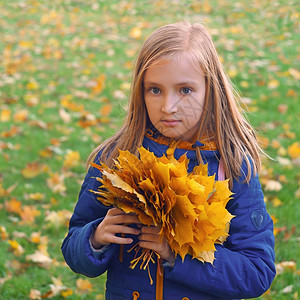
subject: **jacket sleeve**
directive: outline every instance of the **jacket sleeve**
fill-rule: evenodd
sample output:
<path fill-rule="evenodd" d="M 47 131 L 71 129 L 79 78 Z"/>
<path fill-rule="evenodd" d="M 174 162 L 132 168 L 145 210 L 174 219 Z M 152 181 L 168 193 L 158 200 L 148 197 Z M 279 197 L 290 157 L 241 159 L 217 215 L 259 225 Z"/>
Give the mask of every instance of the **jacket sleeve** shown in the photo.
<path fill-rule="evenodd" d="M 177 257 L 173 268 L 169 267 L 165 267 L 165 278 L 176 281 L 216 297 L 224 299 L 245 298 L 257 297 L 265 292 L 269 287 L 275 276 L 275 265 L 273 225 L 272 219 L 267 212 L 263 197 L 263 193 L 257 175 L 251 178 L 249 184 L 243 182 L 245 178 L 243 175 L 239 180 L 234 181 L 233 188 L 234 198 L 229 201 L 227 205 L 228 211 L 235 216 L 231 222 L 229 236 L 223 245 L 216 245 L 215 260 L 213 265 L 201 262 L 186 255 L 183 263 L 180 257 Z M 248 170 L 244 164 L 242 170 Z"/>
<path fill-rule="evenodd" d="M 79 194 L 79 198 L 70 221 L 68 234 L 64 240 L 61 249 L 66 262 L 73 271 L 90 277 L 95 277 L 100 275 L 106 271 L 111 260 L 116 250 L 116 245 L 111 244 L 106 251 L 94 251 L 91 247 L 89 240 L 93 231 L 103 219 L 106 214 L 109 207 L 103 205 L 90 190 L 94 190 L 96 191 L 100 184 L 95 177 L 101 176 L 101 172 L 91 167 L 89 170 L 83 183 Z"/>

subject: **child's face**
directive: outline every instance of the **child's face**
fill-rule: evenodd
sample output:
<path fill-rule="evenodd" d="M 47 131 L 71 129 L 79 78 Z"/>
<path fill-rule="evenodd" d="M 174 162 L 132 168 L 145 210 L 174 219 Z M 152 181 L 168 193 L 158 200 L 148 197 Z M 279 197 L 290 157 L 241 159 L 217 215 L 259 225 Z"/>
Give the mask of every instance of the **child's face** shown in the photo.
<path fill-rule="evenodd" d="M 172 58 L 164 59 L 149 67 L 144 76 L 144 96 L 149 118 L 152 123 L 160 133 L 167 137 L 180 139 L 192 142 L 198 129 L 205 97 L 205 79 L 195 61 L 187 53 L 179 56 L 173 56 Z"/>

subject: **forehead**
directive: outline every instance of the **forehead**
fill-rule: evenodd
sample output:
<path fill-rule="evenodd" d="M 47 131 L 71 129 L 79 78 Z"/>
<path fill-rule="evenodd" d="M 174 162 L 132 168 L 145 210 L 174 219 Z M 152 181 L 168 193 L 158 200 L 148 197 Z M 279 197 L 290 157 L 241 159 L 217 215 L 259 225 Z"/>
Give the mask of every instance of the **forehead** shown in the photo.
<path fill-rule="evenodd" d="M 174 79 L 182 77 L 187 78 L 185 79 L 194 78 L 192 79 L 203 77 L 203 72 L 198 61 L 196 60 L 195 56 L 188 52 L 184 52 L 182 53 L 178 53 L 168 56 L 164 56 L 156 60 L 149 66 L 144 75 L 144 81 L 148 81 L 146 80 L 156 78 L 159 80 L 167 80 Z"/>

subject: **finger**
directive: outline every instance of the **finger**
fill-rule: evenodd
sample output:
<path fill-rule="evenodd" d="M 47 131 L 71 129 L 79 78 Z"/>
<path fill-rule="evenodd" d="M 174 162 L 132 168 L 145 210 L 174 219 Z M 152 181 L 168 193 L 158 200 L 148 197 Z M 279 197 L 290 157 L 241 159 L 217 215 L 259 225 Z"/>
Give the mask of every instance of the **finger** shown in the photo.
<path fill-rule="evenodd" d="M 153 250 L 157 252 L 159 251 L 159 248 L 156 243 L 148 241 L 140 241 L 139 244 L 140 247 L 143 248 Z"/>
<path fill-rule="evenodd" d="M 141 224 L 141 223 L 137 217 L 132 215 L 122 214 L 124 215 L 116 215 L 111 218 L 111 221 L 115 223 L 116 224 Z"/>
<path fill-rule="evenodd" d="M 111 225 L 109 232 L 111 232 L 113 234 L 118 234 L 116 233 L 123 234 L 129 234 L 138 235 L 140 234 L 140 230 L 138 229 L 126 226 L 118 225 Z"/>
<path fill-rule="evenodd" d="M 122 215 L 126 214 L 124 211 L 118 208 L 114 207 L 114 208 L 109 209 L 107 213 L 109 215 L 113 216 L 118 215 Z"/>
<path fill-rule="evenodd" d="M 106 239 L 109 243 L 122 244 L 130 244 L 134 241 L 132 240 L 134 239 L 125 237 L 120 237 L 113 235 L 111 235 L 106 238 Z"/>
<path fill-rule="evenodd" d="M 141 228 L 141 232 L 144 233 L 154 234 L 158 234 L 160 231 L 159 227 L 151 226 L 144 226 Z"/>

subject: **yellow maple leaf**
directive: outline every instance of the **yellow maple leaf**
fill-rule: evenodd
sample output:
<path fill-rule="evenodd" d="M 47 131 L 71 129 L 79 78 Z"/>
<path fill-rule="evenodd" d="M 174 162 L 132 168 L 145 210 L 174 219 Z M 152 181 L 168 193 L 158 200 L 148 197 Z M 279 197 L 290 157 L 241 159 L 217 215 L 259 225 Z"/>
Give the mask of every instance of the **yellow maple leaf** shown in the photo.
<path fill-rule="evenodd" d="M 93 288 L 93 286 L 91 282 L 86 279 L 82 279 L 80 278 L 76 280 L 76 285 L 79 290 L 84 292 L 88 292 L 92 290 Z"/>
<path fill-rule="evenodd" d="M 93 94 L 96 94 L 97 95 L 101 93 L 104 87 L 105 79 L 106 81 L 106 76 L 103 74 L 102 74 L 98 76 L 94 81 L 95 84 L 93 85 L 92 90 Z"/>
<path fill-rule="evenodd" d="M 107 105 L 103 105 L 100 110 L 100 112 L 99 110 L 101 116 L 104 117 L 106 117 L 111 113 L 112 109 L 112 104 L 105 104 Z"/>
<path fill-rule="evenodd" d="M 140 28 L 136 27 L 135 27 L 131 29 L 129 33 L 129 36 L 132 38 L 136 39 L 140 39 L 142 34 L 142 32 Z"/>
<path fill-rule="evenodd" d="M 32 206 L 27 205 L 23 207 L 21 213 L 20 211 L 20 216 L 22 220 L 21 221 L 22 224 L 31 224 L 35 221 L 35 217 L 40 215 L 42 213 L 38 210 L 33 206 Z"/>
<path fill-rule="evenodd" d="M 288 147 L 288 153 L 292 159 L 295 159 L 300 157 L 300 143 L 298 142 L 296 142 L 294 143 Z"/>
<path fill-rule="evenodd" d="M 31 163 L 27 163 L 26 167 L 25 168 L 21 170 L 22 175 L 26 178 L 33 178 L 37 176 L 42 172 L 45 170 L 44 166 L 37 162 L 33 162 Z"/>
<path fill-rule="evenodd" d="M 68 150 L 64 158 L 64 161 L 63 166 L 66 168 L 72 168 L 78 165 L 80 161 L 80 153 L 77 151 Z"/>
<path fill-rule="evenodd" d="M 11 114 L 11 110 L 9 109 L 2 109 L 1 112 L 0 117 L 0 121 L 3 122 L 8 122 L 10 120 Z"/>
<path fill-rule="evenodd" d="M 8 234 L 5 227 L 1 225 L 0 228 L 0 236 L 2 240 L 6 240 L 8 238 Z"/>
<path fill-rule="evenodd" d="M 5 207 L 7 211 L 8 212 L 13 213 L 20 214 L 22 210 L 22 203 L 15 198 L 13 198 L 9 201 L 5 201 Z"/>
<path fill-rule="evenodd" d="M 10 246 L 11 251 L 17 256 L 21 256 L 24 252 L 24 248 L 15 240 L 9 240 L 8 242 Z"/>
<path fill-rule="evenodd" d="M 27 120 L 28 119 L 29 111 L 25 109 L 18 111 L 14 114 L 13 118 L 15 122 L 23 122 Z"/>
<path fill-rule="evenodd" d="M 37 250 L 33 253 L 35 254 L 28 255 L 26 256 L 26 260 L 34 262 L 42 265 L 46 267 L 46 266 L 50 266 L 53 260 L 47 255 Z"/>
<path fill-rule="evenodd" d="M 62 174 L 56 173 L 52 173 L 48 179 L 47 178 L 47 182 L 46 180 L 48 186 L 54 193 L 58 193 L 63 195 L 64 194 L 66 190 L 66 186 L 64 184 L 64 175 Z"/>
<path fill-rule="evenodd" d="M 215 176 L 208 176 L 208 165 L 198 165 L 191 174 L 187 172 L 188 160 L 184 154 L 178 160 L 173 156 L 178 141 L 174 141 L 170 146 L 165 155 L 159 158 L 144 148 L 139 148 L 139 159 L 128 151 L 120 151 L 113 170 L 109 168 L 104 164 L 99 165 L 92 163 L 92 166 L 100 170 L 103 176 L 96 179 L 103 184 L 97 191 L 93 191 L 104 205 L 113 205 L 128 213 L 135 213 L 141 222 L 147 225 L 154 224 L 160 228 L 160 236 L 165 237 L 173 251 L 183 259 L 188 254 L 202 261 L 213 263 L 214 258 L 215 244 L 224 242 L 228 236 L 229 224 L 233 216 L 225 208 L 232 194 L 228 186 L 228 180 L 222 181 L 215 181 Z M 142 249 L 141 255 L 133 259 L 130 267 L 134 268 L 140 260 L 141 262 L 140 268 L 146 269 L 153 253 Z"/>

